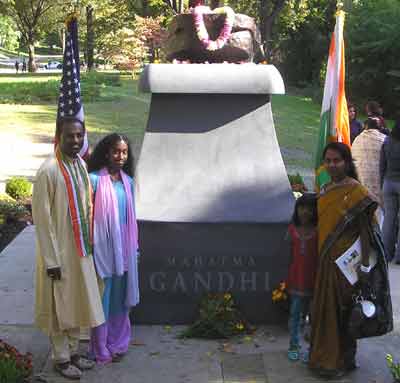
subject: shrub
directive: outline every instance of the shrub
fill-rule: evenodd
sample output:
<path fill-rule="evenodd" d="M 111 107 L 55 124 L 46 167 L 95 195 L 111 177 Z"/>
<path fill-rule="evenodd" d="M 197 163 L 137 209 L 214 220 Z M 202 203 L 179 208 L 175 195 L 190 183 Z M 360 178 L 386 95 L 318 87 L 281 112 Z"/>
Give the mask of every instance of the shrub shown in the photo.
<path fill-rule="evenodd" d="M 8 221 L 14 221 L 20 219 L 29 215 L 29 211 L 22 204 L 17 201 L 14 201 L 0 200 L 0 217 L 5 221 L 4 224 Z"/>
<path fill-rule="evenodd" d="M 19 353 L 18 350 L 0 339 L 0 382 L 15 383 L 19 383 L 25 381 L 32 373 L 33 369 L 32 360 L 32 356 L 30 353 L 24 354 Z"/>
<path fill-rule="evenodd" d="M 14 177 L 7 181 L 6 186 L 6 193 L 16 200 L 20 200 L 25 199 L 32 196 L 32 183 L 27 180 L 26 178 L 20 177 Z"/>

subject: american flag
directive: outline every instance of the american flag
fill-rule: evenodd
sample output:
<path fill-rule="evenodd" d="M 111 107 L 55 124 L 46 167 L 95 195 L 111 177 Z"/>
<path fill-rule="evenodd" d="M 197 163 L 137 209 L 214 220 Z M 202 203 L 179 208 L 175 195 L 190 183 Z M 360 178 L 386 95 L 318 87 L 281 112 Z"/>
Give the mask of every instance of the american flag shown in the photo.
<path fill-rule="evenodd" d="M 66 24 L 67 28 L 65 46 L 63 60 L 63 73 L 60 86 L 60 91 L 58 105 L 57 119 L 65 117 L 75 117 L 84 123 L 84 115 L 80 85 L 80 64 L 79 57 L 78 34 L 78 24 L 76 15 L 72 15 L 67 18 Z M 87 132 L 85 130 L 84 144 L 79 154 L 84 158 L 87 156 L 89 147 L 88 145 Z"/>

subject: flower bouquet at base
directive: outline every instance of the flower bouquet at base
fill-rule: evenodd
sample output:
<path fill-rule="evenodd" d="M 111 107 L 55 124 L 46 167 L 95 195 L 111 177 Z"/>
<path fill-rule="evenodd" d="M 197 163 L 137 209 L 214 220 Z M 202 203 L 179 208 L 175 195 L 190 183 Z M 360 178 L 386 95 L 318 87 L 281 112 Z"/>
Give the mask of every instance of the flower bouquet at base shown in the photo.
<path fill-rule="evenodd" d="M 32 360 L 32 356 L 30 353 L 24 354 L 19 353 L 17 349 L 11 346 L 4 341 L 0 340 L 0 383 L 19 383 L 28 382 L 33 370 Z"/>
<path fill-rule="evenodd" d="M 394 382 L 396 382 L 396 383 L 400 382 L 400 363 L 394 362 L 393 357 L 391 354 L 387 354 L 386 357 L 386 359 L 387 365 L 392 375 Z"/>
<path fill-rule="evenodd" d="M 287 291 L 287 284 L 285 281 L 281 281 L 278 286 L 274 289 L 273 288 L 271 299 L 272 297 L 272 302 L 276 305 L 283 311 L 287 313 L 289 313 L 290 306 L 290 302 L 289 295 Z"/>
<path fill-rule="evenodd" d="M 248 334 L 254 332 L 254 328 L 252 328 L 244 318 L 237 307 L 231 294 L 229 293 L 210 293 L 203 298 L 200 304 L 199 319 L 180 334 L 180 338 L 195 338 L 218 339 L 225 339 L 235 335 Z"/>

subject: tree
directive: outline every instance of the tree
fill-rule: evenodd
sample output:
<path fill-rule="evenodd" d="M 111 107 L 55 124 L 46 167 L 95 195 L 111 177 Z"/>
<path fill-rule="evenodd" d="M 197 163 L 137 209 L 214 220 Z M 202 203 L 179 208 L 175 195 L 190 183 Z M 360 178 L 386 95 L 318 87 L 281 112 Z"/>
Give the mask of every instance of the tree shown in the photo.
<path fill-rule="evenodd" d="M 0 0 L 0 4 L 4 7 L 8 15 L 12 17 L 21 33 L 21 37 L 26 44 L 27 45 L 29 57 L 28 62 L 28 68 L 29 72 L 33 72 L 36 70 L 35 59 L 35 50 L 34 46 L 38 36 L 40 23 L 43 17 L 50 9 L 56 5 L 56 2 L 51 0 Z"/>
<path fill-rule="evenodd" d="M 160 50 L 165 36 L 165 29 L 162 27 L 163 17 L 160 16 L 155 18 L 150 17 L 144 18 L 136 16 L 133 28 L 129 29 L 124 27 L 115 32 L 110 32 L 104 39 L 101 54 L 106 61 L 110 61 L 121 68 L 133 70 L 142 67 L 144 62 L 152 62 L 159 57 Z"/>
<path fill-rule="evenodd" d="M 10 50 L 14 50 L 18 47 L 19 33 L 16 29 L 17 29 L 15 23 L 11 17 L 4 15 L 5 16 L 0 15 L 0 46 Z"/>
<path fill-rule="evenodd" d="M 381 103 L 387 115 L 394 116 L 400 109 L 399 95 L 400 97 L 400 63 L 398 59 L 400 48 L 400 30 L 397 25 L 400 17 L 400 4 L 398 0 L 359 0 L 353 7 L 351 12 L 348 16 L 345 31 L 345 35 L 348 48 L 346 53 L 349 95 L 360 103 L 372 99 Z"/>
<path fill-rule="evenodd" d="M 281 13 L 288 4 L 294 1 L 298 3 L 302 0 L 229 0 L 229 3 L 236 12 L 246 14 L 255 18 L 259 26 L 261 34 L 264 51 L 267 59 L 270 60 L 272 51 L 274 34 L 274 27 L 277 22 Z"/>
<path fill-rule="evenodd" d="M 287 2 L 287 0 L 260 0 L 259 4 L 260 10 L 260 29 L 264 51 L 267 60 L 269 60 L 271 56 L 270 43 L 272 39 L 273 33 L 273 28 L 274 24 Z"/>

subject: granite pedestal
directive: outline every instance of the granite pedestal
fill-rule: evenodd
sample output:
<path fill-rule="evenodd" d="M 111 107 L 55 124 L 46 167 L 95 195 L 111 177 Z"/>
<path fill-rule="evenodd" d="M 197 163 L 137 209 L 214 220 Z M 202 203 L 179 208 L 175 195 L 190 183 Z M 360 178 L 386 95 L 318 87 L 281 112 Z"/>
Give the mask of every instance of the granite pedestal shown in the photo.
<path fill-rule="evenodd" d="M 196 318 L 199 300 L 208 292 L 232 292 L 245 315 L 252 322 L 275 322 L 280 315 L 271 302 L 271 289 L 287 274 L 288 250 L 285 237 L 294 202 L 276 136 L 271 109 L 271 95 L 284 93 L 284 85 L 280 75 L 274 66 L 247 64 L 242 65 L 228 64 L 152 64 L 145 68 L 140 85 L 142 91 L 152 93 L 149 118 L 136 173 L 136 205 L 139 222 L 141 255 L 140 268 L 141 302 L 133 312 L 135 323 L 188 323 Z"/>

